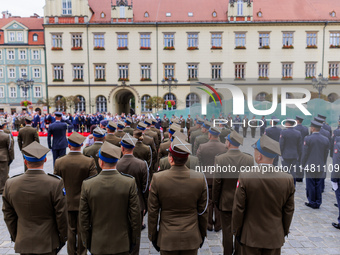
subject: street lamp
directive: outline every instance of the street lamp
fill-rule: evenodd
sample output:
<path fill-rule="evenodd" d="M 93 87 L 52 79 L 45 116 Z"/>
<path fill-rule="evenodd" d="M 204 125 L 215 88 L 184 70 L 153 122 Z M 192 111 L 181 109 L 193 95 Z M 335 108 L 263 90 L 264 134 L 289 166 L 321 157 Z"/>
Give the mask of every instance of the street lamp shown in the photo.
<path fill-rule="evenodd" d="M 319 95 L 319 97 L 320 99 L 323 89 L 327 87 L 328 83 L 328 79 L 327 78 L 323 78 L 323 74 L 322 76 L 321 72 L 318 76 L 318 78 L 313 78 L 312 82 L 313 86 L 313 88 L 314 88 L 318 91 Z"/>
<path fill-rule="evenodd" d="M 26 102 L 27 100 L 27 91 L 32 88 L 33 84 L 34 84 L 34 80 L 33 79 L 29 80 L 27 79 L 27 75 L 22 75 L 22 78 L 21 78 L 17 80 L 17 84 L 24 92 Z"/>
<path fill-rule="evenodd" d="M 168 86 L 169 92 L 169 94 L 168 99 L 170 100 L 172 88 L 173 89 L 177 88 L 177 85 L 172 85 L 174 81 L 176 84 L 178 81 L 178 80 L 173 78 L 172 75 L 168 75 L 167 78 L 167 80 L 163 79 L 162 78 L 162 83 L 165 84 L 166 81 L 168 84 L 169 85 L 163 85 L 163 87 L 165 90 Z"/>

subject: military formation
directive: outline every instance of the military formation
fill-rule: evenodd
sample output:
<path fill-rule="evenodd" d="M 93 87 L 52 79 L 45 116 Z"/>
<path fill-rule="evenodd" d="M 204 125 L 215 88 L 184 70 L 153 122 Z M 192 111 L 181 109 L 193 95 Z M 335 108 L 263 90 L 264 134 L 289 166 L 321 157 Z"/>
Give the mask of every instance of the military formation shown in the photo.
<path fill-rule="evenodd" d="M 278 127 L 279 120 L 273 115 L 268 124 L 264 115 L 260 121 L 254 116 L 251 120 L 245 116 L 227 117 L 228 122 L 197 116 L 193 119 L 173 116 L 169 119 L 165 114 L 161 120 L 159 116 L 133 119 L 128 116 L 116 119 L 102 119 L 92 129 L 88 138 L 77 132 L 68 135 L 69 125 L 62 113 L 56 112 L 48 128 L 48 148 L 41 146 L 36 128 L 32 127 L 33 118 L 25 115 L 25 126 L 18 131 L 18 143 L 25 165 L 24 173 L 8 178 L 10 164 L 14 158 L 14 138 L 6 127 L 7 121 L 0 118 L 0 190 L 2 194 L 4 219 L 12 240 L 15 244 L 15 251 L 22 254 L 56 254 L 67 244 L 67 254 L 123 254 L 139 254 L 141 233 L 148 222 L 148 237 L 154 248 L 162 254 L 197 254 L 199 248 L 203 246 L 208 231 L 222 231 L 224 254 L 281 254 L 281 249 L 289 232 L 294 212 L 294 196 L 296 182 L 306 181 L 307 208 L 320 209 L 326 175 L 328 153 L 333 159 L 333 171 L 331 177 L 332 187 L 335 192 L 338 206 L 340 201 L 340 117 L 338 128 L 332 132 L 323 115 L 318 115 L 311 121 L 309 129 L 301 123 L 305 120 L 297 115 L 295 119 L 286 119 L 284 128 Z M 259 122 L 264 123 L 260 128 L 260 138 L 252 145 L 254 152 L 250 155 L 241 150 L 249 129 L 253 139 Z M 47 154 L 51 149 L 53 157 L 53 174 L 46 174 L 43 169 Z M 340 209 L 338 221 L 331 225 L 340 230 Z"/>

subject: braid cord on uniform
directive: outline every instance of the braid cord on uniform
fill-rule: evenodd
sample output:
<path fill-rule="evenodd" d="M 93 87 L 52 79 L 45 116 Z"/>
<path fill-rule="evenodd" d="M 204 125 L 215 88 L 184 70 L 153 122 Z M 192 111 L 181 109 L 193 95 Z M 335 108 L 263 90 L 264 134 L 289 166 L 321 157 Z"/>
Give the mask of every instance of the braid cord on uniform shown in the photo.
<path fill-rule="evenodd" d="M 202 213 L 198 213 L 199 216 L 203 215 L 206 211 L 208 206 L 209 198 L 209 191 L 207 181 L 205 174 L 203 174 L 205 180 L 207 191 L 207 200 L 205 208 Z"/>
<path fill-rule="evenodd" d="M 142 192 L 145 193 L 147 191 L 148 187 L 149 172 L 149 168 L 146 161 L 144 160 L 145 163 L 147 167 L 147 183 L 144 191 Z"/>

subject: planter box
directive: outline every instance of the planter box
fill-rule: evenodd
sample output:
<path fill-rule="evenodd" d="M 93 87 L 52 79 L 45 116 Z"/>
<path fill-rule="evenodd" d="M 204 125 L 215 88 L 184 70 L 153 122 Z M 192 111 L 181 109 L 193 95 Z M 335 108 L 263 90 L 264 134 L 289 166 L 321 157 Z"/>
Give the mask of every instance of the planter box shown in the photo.
<path fill-rule="evenodd" d="M 140 50 L 151 50 L 151 47 L 140 47 Z"/>
<path fill-rule="evenodd" d="M 75 51 L 79 51 L 84 49 L 81 47 L 72 47 L 71 50 Z"/>
<path fill-rule="evenodd" d="M 95 79 L 95 82 L 99 82 L 104 81 L 105 83 L 106 79 Z"/>
<path fill-rule="evenodd" d="M 153 81 L 149 78 L 142 78 L 140 81 L 142 82 L 151 81 Z"/>
<path fill-rule="evenodd" d="M 198 50 L 198 47 L 188 47 L 187 50 L 191 51 L 192 50 Z"/>
<path fill-rule="evenodd" d="M 52 47 L 51 50 L 54 51 L 62 51 L 63 49 L 64 48 L 56 47 Z"/>
<path fill-rule="evenodd" d="M 173 47 L 164 47 L 164 50 L 175 50 L 175 48 Z"/>
<path fill-rule="evenodd" d="M 212 45 L 211 50 L 222 50 L 222 47 L 214 46 L 213 47 Z"/>
<path fill-rule="evenodd" d="M 282 49 L 294 49 L 294 46 L 292 45 L 288 45 L 290 46 L 283 46 Z"/>
<path fill-rule="evenodd" d="M 128 50 L 128 47 L 118 47 L 117 50 Z"/>
<path fill-rule="evenodd" d="M 94 50 L 105 50 L 105 48 L 103 47 L 94 47 Z"/>
<path fill-rule="evenodd" d="M 64 79 L 53 79 L 53 82 L 64 82 Z"/>

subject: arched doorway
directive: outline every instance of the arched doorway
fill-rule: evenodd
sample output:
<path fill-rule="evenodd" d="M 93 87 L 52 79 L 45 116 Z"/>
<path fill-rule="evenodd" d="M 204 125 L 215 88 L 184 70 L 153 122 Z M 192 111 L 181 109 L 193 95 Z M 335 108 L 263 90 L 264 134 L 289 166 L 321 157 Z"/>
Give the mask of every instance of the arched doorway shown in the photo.
<path fill-rule="evenodd" d="M 114 96 L 114 113 L 118 113 L 119 114 L 123 113 L 127 114 L 129 113 L 134 114 L 135 112 L 135 108 L 136 102 L 134 94 L 129 90 L 127 89 L 122 89 L 118 91 L 117 91 Z"/>

